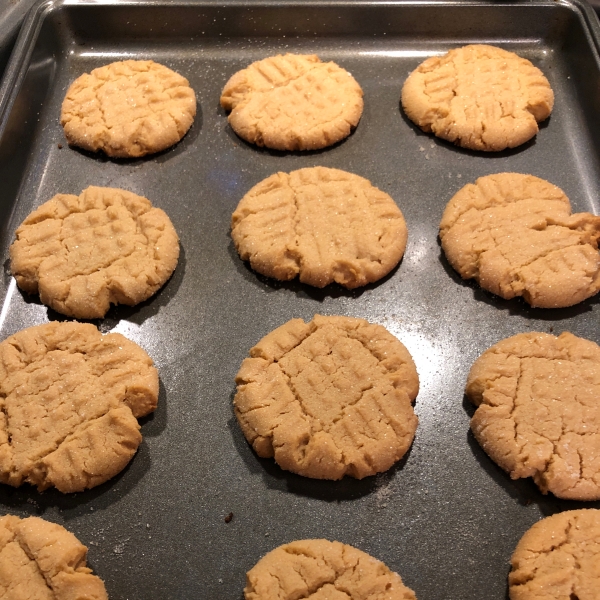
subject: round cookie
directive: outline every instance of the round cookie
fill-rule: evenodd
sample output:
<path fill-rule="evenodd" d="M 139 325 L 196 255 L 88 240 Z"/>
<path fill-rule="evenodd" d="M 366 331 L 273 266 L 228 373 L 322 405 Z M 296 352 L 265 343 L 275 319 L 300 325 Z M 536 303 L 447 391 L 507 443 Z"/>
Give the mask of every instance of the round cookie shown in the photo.
<path fill-rule="evenodd" d="M 30 294 L 39 293 L 42 302 L 60 313 L 80 319 L 103 318 L 111 304 L 136 305 L 153 295 L 169 278 L 176 267 L 179 255 L 179 243 L 177 234 L 168 216 L 160 209 L 153 207 L 149 200 L 127 191 L 111 188 L 89 187 L 79 195 L 59 194 L 32 212 L 16 231 L 16 241 L 10 246 L 11 270 L 20 288 Z"/>
<path fill-rule="evenodd" d="M 232 237 L 240 257 L 249 261 L 252 268 L 261 274 L 281 280 L 289 280 L 298 276 L 302 282 L 319 288 L 334 282 L 351 289 L 376 281 L 386 275 L 398 264 L 406 249 L 407 229 L 403 215 L 390 196 L 376 188 L 366 179 L 344 171 L 321 167 L 299 169 L 288 174 L 279 172 L 258 183 L 243 197 L 232 216 Z"/>
<path fill-rule="evenodd" d="M 8 600 L 24 599 L 47 600 L 109 600 L 104 584 L 86 565 L 87 548 L 79 542 L 74 535 L 61 526 L 36 517 L 21 518 L 11 515 L 0 517 L 0 598 Z"/>
<path fill-rule="evenodd" d="M 600 509 L 581 509 L 562 512 L 543 519 L 531 527 L 520 540 L 511 559 L 511 571 L 509 575 L 509 592 L 510 600 L 594 600 L 599 597 L 600 581 Z"/>
<path fill-rule="evenodd" d="M 554 94 L 546 77 L 529 61 L 511 52 L 490 45 L 469 45 L 449 51 L 445 56 L 429 58 L 410 74 L 402 89 L 401 102 L 407 116 L 423 130 L 468 149 L 486 151 L 497 151 L 518 146 L 535 136 L 538 131 L 538 123 L 548 118 L 553 108 Z"/>
<path fill-rule="evenodd" d="M 267 554 L 247 573 L 247 582 L 244 592 L 244 600 L 295 600 L 301 598 L 308 600 L 346 600 L 350 599 L 371 600 L 417 600 L 414 592 L 405 586 L 398 574 L 391 571 L 385 564 L 369 555 L 349 545 L 322 539 L 295 541 L 278 547 Z"/>
<path fill-rule="evenodd" d="M 578 500 L 600 500 L 600 494 L 600 346 L 566 332 L 557 337 L 544 333 L 532 332 L 519 334 L 499 342 L 483 353 L 474 363 L 469 373 L 465 392 L 470 401 L 478 407 L 471 420 L 471 431 L 487 454 L 514 479 L 532 477 L 543 493 L 551 492 L 559 498 Z"/>
<path fill-rule="evenodd" d="M 237 135 L 248 142 L 278 150 L 315 150 L 329 146 L 347 137 L 359 122 L 363 108 L 363 92 L 356 80 L 346 71 L 333 62 L 322 63 L 316 55 L 297 55 L 288 53 L 263 59 L 234 74 L 225 85 L 220 100 L 222 108 L 232 112 L 227 119 Z"/>
<path fill-rule="evenodd" d="M 250 357 L 244 360 L 236 377 L 237 391 L 234 401 L 235 413 L 244 435 L 260 457 L 273 457 L 281 468 L 311 478 L 337 480 L 347 475 L 360 479 L 386 470 L 403 457 L 412 443 L 418 422 L 412 406 L 418 392 L 419 382 L 414 362 L 405 347 L 383 327 L 358 318 L 316 315 L 310 323 L 295 318 L 266 335 L 250 351 Z"/>
<path fill-rule="evenodd" d="M 501 173 L 482 177 L 460 189 L 446 206 L 440 225 L 440 239 L 446 258 L 463 279 L 475 279 L 481 287 L 506 299 L 520 296 L 533 307 L 554 308 L 574 305 L 596 294 L 600 289 L 600 255 L 598 251 L 598 239 L 600 235 L 600 218 L 589 213 L 572 214 L 569 200 L 559 188 L 535 176 L 513 173 Z"/>
<path fill-rule="evenodd" d="M 120 472 L 133 457 L 142 439 L 137 419 L 155 411 L 158 399 L 158 375 L 147 352 L 118 333 L 103 335 L 91 324 L 51 322 L 23 330 L 0 343 L 0 482 L 16 487 L 26 482 L 36 486 L 40 491 L 52 486 L 64 493 L 76 492 L 99 485 Z"/>
<path fill-rule="evenodd" d="M 68 89 L 62 105 L 60 121 L 69 144 L 93 152 L 102 151 L 110 157 L 139 157 L 164 150 L 181 140 L 191 126 L 196 114 L 196 100 L 194 92 L 185 78 L 168 68 L 149 60 L 145 61 L 127 60 L 112 63 L 96 69 L 77 78 Z"/>

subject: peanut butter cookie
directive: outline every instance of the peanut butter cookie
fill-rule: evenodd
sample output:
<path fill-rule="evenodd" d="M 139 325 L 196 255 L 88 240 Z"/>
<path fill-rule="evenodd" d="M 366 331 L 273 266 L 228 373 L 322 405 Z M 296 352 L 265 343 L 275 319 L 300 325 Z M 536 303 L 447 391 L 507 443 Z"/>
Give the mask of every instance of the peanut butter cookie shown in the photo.
<path fill-rule="evenodd" d="M 142 439 L 137 419 L 155 410 L 158 398 L 158 375 L 149 356 L 142 348 L 119 334 L 102 335 L 92 324 L 52 322 L 23 330 L 0 343 L 0 482 L 17 487 L 26 482 L 36 486 L 40 491 L 52 486 L 64 493 L 76 492 L 99 485 L 120 472 L 133 457 Z"/>
<path fill-rule="evenodd" d="M 360 479 L 386 470 L 403 457 L 411 445 L 418 421 L 411 406 L 418 392 L 419 382 L 414 362 L 405 347 L 383 327 L 361 319 L 316 315 L 310 323 L 294 318 L 264 337 L 250 352 L 251 357 L 244 360 L 236 378 L 237 393 L 234 399 L 235 413 L 245 436 L 260 457 L 272 457 L 284 469 L 310 478 L 337 480 L 347 475 Z"/>
<path fill-rule="evenodd" d="M 120 189 L 89 187 L 79 195 L 59 194 L 32 212 L 16 231 L 16 240 L 10 248 L 11 270 L 20 288 L 31 294 L 39 293 L 42 302 L 60 313 L 82 319 L 102 318 L 112 304 L 136 305 L 154 294 L 169 278 L 176 267 L 179 255 L 179 241 L 173 225 L 165 212 L 152 206 L 148 199 Z"/>
<path fill-rule="evenodd" d="M 108 600 L 104 584 L 86 565 L 87 548 L 79 542 L 75 536 L 64 528 L 37 517 L 20 518 L 12 515 L 0 516 L 0 598 L 8 600 L 26 599 L 37 600 Z"/>
<path fill-rule="evenodd" d="M 559 188 L 535 176 L 513 173 L 501 173 L 483 177 L 459 190 L 446 207 L 440 225 L 441 244 L 448 261 L 463 279 L 474 279 L 485 289 L 506 299 L 520 296 L 532 306 L 544 308 L 567 307 L 578 303 L 596 294 L 600 289 L 600 255 L 598 251 L 598 240 L 600 236 L 600 217 L 587 213 L 572 214 L 569 200 Z"/>
<path fill-rule="evenodd" d="M 242 199 L 232 217 L 232 237 L 240 257 L 249 261 L 252 268 L 261 274 L 281 280 L 289 280 L 298 276 L 301 282 L 320 288 L 334 282 L 351 289 L 376 281 L 390 272 L 403 256 L 407 240 L 407 228 L 402 213 L 391 197 L 373 186 L 368 180 L 344 171 L 321 167 L 301 169 L 290 173 L 276 173 L 253 187 Z"/>
<path fill-rule="evenodd" d="M 112 63 L 96 69 L 77 78 L 69 87 L 62 105 L 61 121 L 68 143 L 93 152 L 102 151 L 110 157 L 139 157 L 164 150 L 181 140 L 191 126 L 196 114 L 196 100 L 194 92 L 185 78 L 168 68 L 149 60 L 145 61 L 127 60 Z"/>
<path fill-rule="evenodd" d="M 295 541 L 278 547 L 267 554 L 247 573 L 247 584 L 244 590 L 245 600 L 294 600 L 302 598 L 308 600 L 344 600 L 348 599 L 373 600 L 417 600 L 414 592 L 405 586 L 398 574 L 391 571 L 385 564 L 369 555 L 349 545 L 322 539 Z"/>
<path fill-rule="evenodd" d="M 237 135 L 248 142 L 278 150 L 314 150 L 329 146 L 347 137 L 359 122 L 363 108 L 363 92 L 356 80 L 346 71 L 333 62 L 322 63 L 316 55 L 296 55 L 288 53 L 260 60 L 233 75 L 226 84 L 221 95 L 221 106 L 231 113 L 227 119 Z"/>
<path fill-rule="evenodd" d="M 515 147 L 527 141 L 538 133 L 538 123 L 548 118 L 553 108 L 554 96 L 548 80 L 531 62 L 511 52 L 490 45 L 468 45 L 450 51 L 442 57 L 432 57 L 423 62 L 407 79 L 402 89 L 401 102 L 407 116 L 422 129 L 459 146 L 473 150 L 496 151 Z"/>
<path fill-rule="evenodd" d="M 519 541 L 511 560 L 511 571 L 509 575 L 509 590 L 510 600 L 597 600 L 600 596 L 600 515 L 600 510 L 594 509 L 569 510 L 545 518 L 532 526 Z"/>
<path fill-rule="evenodd" d="M 543 493 L 551 492 L 559 498 L 578 500 L 600 500 L 600 494 L 600 346 L 566 332 L 557 337 L 544 333 L 533 332 L 519 334 L 498 342 L 479 357 L 470 369 L 465 392 L 470 401 L 478 407 L 471 421 L 472 432 L 487 454 L 514 479 L 532 477 Z"/>

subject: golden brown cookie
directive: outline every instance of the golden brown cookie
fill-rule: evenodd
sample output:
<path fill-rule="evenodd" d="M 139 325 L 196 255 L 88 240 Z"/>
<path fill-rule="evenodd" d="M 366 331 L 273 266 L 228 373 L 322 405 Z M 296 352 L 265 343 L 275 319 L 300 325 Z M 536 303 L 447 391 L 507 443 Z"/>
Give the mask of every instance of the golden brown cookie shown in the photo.
<path fill-rule="evenodd" d="M 227 119 L 237 135 L 248 142 L 278 150 L 314 150 L 329 146 L 347 137 L 359 122 L 363 108 L 362 89 L 350 74 L 333 62 L 324 63 L 315 55 L 297 55 L 288 53 L 267 58 L 253 63 L 248 67 L 234 74 L 225 85 L 221 97 L 221 106 L 231 113 Z"/>
<path fill-rule="evenodd" d="M 407 229 L 403 215 L 390 196 L 376 188 L 366 179 L 344 171 L 321 167 L 299 169 L 288 174 L 279 172 L 258 183 L 243 197 L 232 217 L 232 237 L 240 257 L 249 261 L 252 268 L 261 274 L 281 280 L 289 280 L 298 276 L 301 282 L 318 287 L 336 282 L 347 288 L 355 288 L 378 280 L 391 271 L 402 258 L 407 243 Z"/>
<path fill-rule="evenodd" d="M 278 547 L 267 554 L 247 573 L 247 582 L 244 592 L 245 600 L 296 600 L 301 598 L 308 600 L 417 600 L 414 592 L 405 586 L 400 577 L 379 560 L 349 545 L 322 539 L 295 541 Z"/>
<path fill-rule="evenodd" d="M 7 600 L 108 600 L 104 584 L 86 565 L 87 548 L 79 542 L 74 535 L 61 526 L 36 517 L 21 518 L 11 515 L 0 517 L 0 598 Z"/>
<path fill-rule="evenodd" d="M 600 596 L 600 509 L 581 509 L 562 512 L 543 519 L 531 527 L 523 536 L 517 546 L 511 560 L 512 569 L 509 575 L 509 590 L 510 600 L 597 600 Z"/>
<path fill-rule="evenodd" d="M 532 477 L 543 493 L 551 492 L 559 498 L 579 500 L 600 500 L 600 363 L 600 346 L 566 332 L 557 337 L 544 333 L 533 332 L 519 334 L 498 342 L 479 357 L 470 370 L 465 392 L 470 401 L 478 407 L 471 421 L 472 433 L 488 455 L 514 479 Z"/>
<path fill-rule="evenodd" d="M 135 305 L 152 296 L 169 278 L 176 267 L 179 255 L 179 241 L 173 225 L 164 211 L 154 207 L 148 199 L 120 189 L 89 187 L 79 195 L 59 194 L 32 212 L 16 231 L 16 240 L 10 248 L 11 269 L 20 288 L 31 294 L 39 293 L 42 302 L 60 313 L 82 319 L 102 318 L 112 304 Z"/>
<path fill-rule="evenodd" d="M 511 52 L 490 45 L 469 45 L 449 51 L 445 56 L 429 58 L 410 74 L 402 89 L 401 103 L 407 116 L 423 130 L 462 147 L 474 150 L 497 151 L 515 147 L 527 141 L 538 133 L 538 123 L 548 118 L 553 108 L 554 96 L 548 80 L 531 62 Z"/>
<path fill-rule="evenodd" d="M 260 457 L 272 457 L 284 469 L 311 478 L 336 480 L 348 475 L 360 479 L 386 470 L 403 457 L 411 445 L 418 421 L 411 405 L 418 393 L 419 381 L 414 362 L 405 347 L 383 327 L 358 318 L 316 315 L 310 323 L 295 318 L 266 335 L 250 351 L 250 357 L 244 360 L 236 377 L 237 393 L 234 399 L 235 413 L 245 436 Z"/>
<path fill-rule="evenodd" d="M 142 439 L 137 419 L 155 410 L 158 398 L 158 375 L 149 356 L 142 348 L 119 334 L 102 335 L 92 324 L 52 322 L 23 330 L 0 343 L 0 481 L 16 487 L 26 482 L 36 486 L 40 491 L 52 486 L 64 493 L 76 492 L 99 485 L 120 472 L 133 457 Z"/>
<path fill-rule="evenodd" d="M 569 200 L 559 188 L 537 177 L 514 173 L 501 173 L 483 177 L 459 190 L 446 207 L 440 225 L 441 244 L 447 259 L 463 279 L 474 279 L 485 289 L 506 299 L 520 296 L 533 307 L 552 308 L 572 306 L 596 294 L 600 289 L 600 256 L 598 250 L 598 239 L 600 235 L 600 218 L 589 213 L 572 214 Z"/>
<path fill-rule="evenodd" d="M 96 69 L 77 78 L 68 89 L 62 105 L 61 121 L 68 143 L 93 152 L 102 151 L 111 157 L 139 157 L 164 150 L 181 140 L 189 129 L 196 114 L 196 100 L 194 92 L 185 78 L 168 68 L 149 60 L 145 61 L 127 60 L 112 63 Z"/>

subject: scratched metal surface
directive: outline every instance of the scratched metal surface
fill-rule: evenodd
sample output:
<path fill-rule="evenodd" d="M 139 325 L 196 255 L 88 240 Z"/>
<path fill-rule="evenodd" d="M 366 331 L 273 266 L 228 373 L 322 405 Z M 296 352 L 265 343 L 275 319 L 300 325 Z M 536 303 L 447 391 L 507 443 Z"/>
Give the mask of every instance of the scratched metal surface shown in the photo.
<path fill-rule="evenodd" d="M 160 407 L 142 426 L 144 440 L 136 457 L 119 476 L 92 491 L 71 495 L 0 486 L 1 510 L 23 516 L 36 514 L 65 525 L 90 547 L 89 562 L 105 581 L 112 600 L 159 598 L 241 599 L 246 571 L 271 548 L 294 539 L 324 537 L 352 544 L 389 564 L 422 599 L 505 600 L 509 558 L 521 534 L 544 515 L 583 505 L 542 495 L 530 480 L 513 482 L 485 456 L 468 431 L 471 410 L 463 400 L 463 386 L 472 361 L 493 342 L 521 331 L 570 331 L 600 343 L 597 298 L 565 310 L 534 310 L 521 301 L 500 300 L 459 279 L 442 256 L 436 233 L 445 202 L 464 184 L 488 173 L 507 171 L 534 173 L 564 188 L 577 211 L 599 211 L 600 162 L 598 29 L 592 10 L 577 2 L 396 2 L 106 2 L 58 1 L 41 7 L 25 25 L 0 92 L 0 247 L 5 267 L 0 283 L 0 337 L 60 316 L 15 289 L 6 260 L 15 229 L 29 211 L 59 192 L 77 193 L 89 185 L 118 186 L 146 196 L 168 212 L 181 237 L 181 261 L 173 277 L 157 295 L 136 308 L 115 308 L 97 325 L 104 331 L 119 331 L 140 344 L 153 357 L 161 377 Z M 422 382 L 415 408 L 421 422 L 412 449 L 404 460 L 385 474 L 359 481 L 316 482 L 281 471 L 271 460 L 258 459 L 241 435 L 232 412 L 234 377 L 249 348 L 268 331 L 293 317 L 311 318 L 315 313 L 352 315 L 382 324 L 399 337 L 413 354 Z M 230 215 L 245 191 L 269 174 L 316 165 L 338 167 L 366 177 L 397 200 L 409 225 L 409 244 L 402 264 L 381 282 L 350 293 L 334 285 L 319 291 L 296 283 L 278 283 L 253 274 L 238 258 L 228 234 Z M 519 149 L 488 155 L 466 152 L 422 133 L 404 118 L 398 102 L 403 79 L 426 57 L 472 41 L 494 43 L 528 57 L 546 73 L 556 93 L 555 111 L 534 140 Z M 231 74 L 251 61 L 283 51 L 314 53 L 351 71 L 365 91 L 365 111 L 356 132 L 344 142 L 319 152 L 283 153 L 251 147 L 233 134 L 218 103 L 220 90 Z M 126 57 L 153 58 L 186 75 L 197 94 L 199 113 L 189 134 L 174 149 L 139 160 L 111 160 L 66 147 L 58 119 L 63 94 L 73 78 L 97 66 Z"/>

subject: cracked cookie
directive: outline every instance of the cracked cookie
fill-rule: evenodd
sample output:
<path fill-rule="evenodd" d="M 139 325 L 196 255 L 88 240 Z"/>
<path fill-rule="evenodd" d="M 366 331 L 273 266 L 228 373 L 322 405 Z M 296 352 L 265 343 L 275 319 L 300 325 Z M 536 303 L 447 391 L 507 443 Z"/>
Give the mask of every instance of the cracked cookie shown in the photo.
<path fill-rule="evenodd" d="M 234 399 L 235 413 L 245 437 L 260 457 L 273 457 L 281 468 L 311 478 L 337 480 L 347 475 L 360 479 L 386 470 L 403 457 L 411 445 L 418 423 L 412 404 L 418 393 L 419 381 L 414 362 L 405 347 L 383 327 L 358 318 L 316 315 L 310 323 L 295 318 L 266 335 L 250 351 L 250 357 L 244 360 L 236 377 L 237 391 Z"/>
<path fill-rule="evenodd" d="M 37 600 L 107 600 L 108 598 L 103 582 L 86 566 L 87 548 L 79 542 L 74 535 L 61 526 L 36 517 L 21 518 L 11 515 L 0 517 L 0 598 L 8 600 L 26 599 Z"/>
<path fill-rule="evenodd" d="M 298 276 L 301 282 L 320 288 L 334 282 L 351 289 L 376 281 L 390 272 L 403 257 L 407 240 L 407 228 L 402 213 L 391 197 L 373 186 L 364 178 L 336 169 L 315 167 L 297 170 L 288 174 L 280 172 L 269 177 L 252 188 L 242 199 L 232 216 L 232 237 L 240 257 L 250 262 L 251 267 L 259 273 L 280 280 L 289 280 Z"/>
<path fill-rule="evenodd" d="M 600 517 L 600 509 L 581 509 L 562 512 L 543 519 L 531 527 L 520 540 L 511 559 L 511 571 L 509 575 L 509 592 L 510 600 L 597 600 L 600 596 Z"/>
<path fill-rule="evenodd" d="M 52 486 L 64 493 L 77 492 L 100 485 L 121 471 L 130 461 L 142 440 L 137 419 L 155 411 L 158 399 L 158 375 L 150 357 L 137 345 L 118 333 L 103 335 L 91 324 L 52 322 L 22 330 L 0 343 L 0 482 L 16 487 L 26 482 L 36 486 L 41 491 Z"/>
<path fill-rule="evenodd" d="M 553 108 L 554 94 L 544 74 L 529 61 L 511 52 L 490 45 L 468 45 L 450 51 L 442 57 L 432 57 L 423 62 L 407 79 L 402 89 L 401 102 L 406 115 L 424 131 L 468 149 L 484 151 L 497 151 L 518 146 L 535 136 L 538 131 L 538 123 L 548 118 Z"/>
<path fill-rule="evenodd" d="M 559 188 L 542 179 L 529 175 L 514 173 L 501 173 L 482 177 L 458 191 L 448 204 L 441 219 L 439 236 L 446 258 L 463 279 L 475 279 L 482 288 L 506 299 L 520 296 L 533 307 L 550 308 L 567 307 L 578 303 L 596 294 L 600 289 L 600 255 L 598 251 L 598 239 L 600 235 L 600 217 L 587 213 L 572 214 L 569 200 Z"/>
<path fill-rule="evenodd" d="M 196 114 L 196 100 L 194 92 L 185 78 L 168 68 L 149 60 L 145 61 L 127 60 L 112 63 L 96 69 L 77 78 L 68 89 L 62 105 L 60 121 L 69 144 L 92 152 L 103 151 L 107 156 L 116 158 L 139 157 L 164 150 L 181 140 L 191 126 Z"/>
<path fill-rule="evenodd" d="M 358 124 L 363 110 L 363 92 L 356 80 L 345 70 L 333 62 L 322 63 L 316 55 L 297 55 L 288 53 L 260 60 L 233 75 L 225 85 L 220 100 L 222 108 L 231 112 L 228 118 L 230 124 L 237 135 L 248 142 L 278 150 L 315 150 L 329 146 L 347 137 Z"/>
<path fill-rule="evenodd" d="M 278 547 L 267 554 L 247 573 L 247 582 L 244 592 L 245 600 L 293 600 L 301 598 L 309 600 L 343 600 L 347 599 L 376 600 L 416 600 L 415 593 L 404 585 L 399 575 L 391 571 L 385 564 L 369 555 L 349 545 L 322 539 L 295 541 Z"/>
<path fill-rule="evenodd" d="M 164 211 L 154 207 L 148 199 L 123 190 L 111 188 L 89 187 L 79 195 L 59 194 L 32 212 L 16 231 L 16 241 L 10 246 L 11 270 L 20 288 L 30 294 L 39 293 L 42 302 L 62 314 L 82 319 L 102 318 L 113 304 L 136 305 L 156 293 L 169 278 L 176 267 L 179 255 L 179 241 L 173 225 Z"/>
<path fill-rule="evenodd" d="M 600 500 L 600 494 L 600 346 L 566 332 L 557 337 L 544 333 L 533 332 L 519 334 L 499 342 L 483 353 L 472 365 L 464 393 L 477 408 L 471 420 L 471 429 L 476 439 L 488 455 L 514 479 L 532 477 L 543 493 L 551 492 L 559 498 L 578 500 Z"/>

